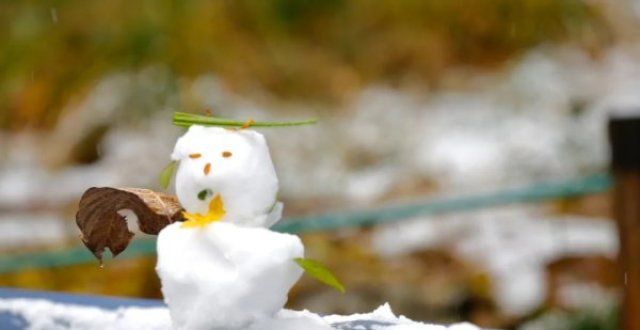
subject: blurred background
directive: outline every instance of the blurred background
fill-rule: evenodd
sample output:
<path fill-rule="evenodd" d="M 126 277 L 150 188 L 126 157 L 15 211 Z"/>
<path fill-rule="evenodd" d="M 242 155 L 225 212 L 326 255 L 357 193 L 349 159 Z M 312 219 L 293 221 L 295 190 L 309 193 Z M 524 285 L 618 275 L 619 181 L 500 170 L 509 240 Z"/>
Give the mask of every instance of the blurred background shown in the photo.
<path fill-rule="evenodd" d="M 547 182 L 600 178 L 608 166 L 606 124 L 609 108 L 640 105 L 640 1 L 631 0 L 478 0 L 474 1 L 398 0 L 139 1 L 0 1 L 0 286 L 160 299 L 154 252 L 108 260 L 102 270 L 85 249 L 76 250 L 86 262 L 58 262 L 48 253 L 80 246 L 74 217 L 81 194 L 90 186 L 122 186 L 161 189 L 156 178 L 169 159 L 174 142 L 183 130 L 171 124 L 172 111 L 205 112 L 234 119 L 285 120 L 319 117 L 319 124 L 308 127 L 265 130 L 279 175 L 286 217 L 369 210 L 384 206 L 487 194 Z M 616 329 L 619 294 L 615 264 L 618 241 L 606 180 L 593 193 L 469 210 L 461 203 L 459 211 L 406 217 L 384 224 L 351 226 L 303 234 L 308 256 L 323 261 L 344 282 L 348 292 L 342 295 L 305 277 L 292 291 L 289 307 L 324 313 L 366 312 L 388 301 L 396 312 L 417 320 L 445 323 L 466 320 L 488 327 L 532 329 Z M 40 264 L 22 266 L 12 257 L 27 253 Z"/>

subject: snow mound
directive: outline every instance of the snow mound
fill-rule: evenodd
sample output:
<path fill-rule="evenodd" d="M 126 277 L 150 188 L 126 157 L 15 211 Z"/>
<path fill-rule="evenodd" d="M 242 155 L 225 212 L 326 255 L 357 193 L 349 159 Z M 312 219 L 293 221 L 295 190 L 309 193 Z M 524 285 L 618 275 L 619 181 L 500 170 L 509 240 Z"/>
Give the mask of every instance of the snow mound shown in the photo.
<path fill-rule="evenodd" d="M 152 308 L 130 307 L 111 310 L 79 305 L 56 303 L 41 299 L 23 299 L 19 298 L 7 299 L 0 298 L 0 324 L 4 329 L 59 330 L 75 329 L 92 330 L 132 330 L 136 329 L 163 330 L 172 329 L 169 310 L 162 307 Z M 480 328 L 468 323 L 462 323 L 449 326 L 433 325 L 412 321 L 402 316 L 398 317 L 394 315 L 389 306 L 385 304 L 371 313 L 346 316 L 334 315 L 324 317 L 307 311 L 295 311 L 283 309 L 273 317 L 262 318 L 246 330 L 320 330 L 324 329 L 359 330 L 476 330 Z M 7 320 L 7 314 L 12 315 Z"/>
<path fill-rule="evenodd" d="M 288 291 L 302 275 L 302 271 L 293 259 L 303 257 L 304 249 L 298 236 L 273 232 L 264 228 L 238 226 L 232 223 L 216 222 L 201 228 L 182 228 L 182 223 L 174 223 L 161 231 L 157 241 L 158 255 L 157 272 L 162 282 L 162 290 L 176 329 L 243 329 L 257 320 L 272 318 L 286 303 Z"/>
<path fill-rule="evenodd" d="M 477 330 L 479 328 L 469 323 L 462 323 L 449 326 L 427 324 L 413 321 L 403 316 L 398 317 L 392 312 L 391 308 L 388 304 L 384 304 L 372 312 L 367 314 L 355 314 L 347 316 L 335 315 L 325 316 L 324 320 L 334 328 L 341 329 L 375 329 L 398 330 L 460 330 Z"/>

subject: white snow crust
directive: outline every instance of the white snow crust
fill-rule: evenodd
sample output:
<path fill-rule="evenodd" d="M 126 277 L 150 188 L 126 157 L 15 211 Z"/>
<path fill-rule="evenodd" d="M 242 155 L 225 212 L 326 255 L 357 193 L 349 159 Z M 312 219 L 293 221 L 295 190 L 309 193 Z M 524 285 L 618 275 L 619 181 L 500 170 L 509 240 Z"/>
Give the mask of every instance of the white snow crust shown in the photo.
<path fill-rule="evenodd" d="M 40 299 L 0 299 L 0 314 L 7 313 L 19 316 L 26 322 L 26 328 L 32 330 L 136 330 L 140 329 L 157 330 L 164 330 L 173 329 L 171 323 L 168 309 L 163 307 L 151 308 L 130 307 L 113 310 L 107 310 L 94 307 L 57 303 Z M 260 319 L 246 330 L 300 330 L 347 329 L 414 330 L 476 330 L 480 328 L 468 323 L 461 323 L 448 326 L 427 324 L 413 321 L 403 316 L 396 317 L 389 306 L 385 304 L 369 314 L 357 314 L 346 316 L 337 315 L 323 316 L 306 311 L 295 311 L 283 309 L 274 316 Z M 215 317 L 214 313 L 202 317 Z M 375 324 L 368 328 L 363 324 Z"/>
<path fill-rule="evenodd" d="M 95 307 L 56 303 L 42 299 L 0 299 L 0 313 L 7 312 L 14 315 L 18 315 L 26 321 L 25 328 L 31 330 L 61 330 L 66 329 L 99 330 L 132 330 L 136 329 L 157 330 L 170 329 L 171 322 L 167 309 L 162 307 L 152 308 L 131 307 L 114 310 L 108 310 Z"/>

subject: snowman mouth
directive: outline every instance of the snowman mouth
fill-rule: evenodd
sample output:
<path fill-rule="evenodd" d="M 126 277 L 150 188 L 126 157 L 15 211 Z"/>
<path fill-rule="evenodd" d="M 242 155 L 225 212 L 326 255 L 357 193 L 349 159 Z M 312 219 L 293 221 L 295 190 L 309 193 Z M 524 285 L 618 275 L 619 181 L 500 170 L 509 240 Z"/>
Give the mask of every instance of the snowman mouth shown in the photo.
<path fill-rule="evenodd" d="M 201 190 L 197 195 L 197 198 L 202 201 L 204 201 L 213 196 L 214 195 L 212 190 L 210 189 L 203 189 L 205 190 Z"/>

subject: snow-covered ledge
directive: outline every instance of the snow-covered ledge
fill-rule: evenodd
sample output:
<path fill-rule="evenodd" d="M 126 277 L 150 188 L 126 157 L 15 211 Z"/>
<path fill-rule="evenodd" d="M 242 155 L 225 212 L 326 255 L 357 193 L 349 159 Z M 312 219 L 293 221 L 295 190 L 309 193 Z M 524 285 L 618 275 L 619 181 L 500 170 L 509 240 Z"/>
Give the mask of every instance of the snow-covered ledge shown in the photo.
<path fill-rule="evenodd" d="M 113 309 L 78 304 L 57 302 L 45 299 L 12 297 L 10 298 L 0 298 L 0 327 L 7 330 L 16 329 L 60 329 L 109 330 L 148 329 L 153 330 L 172 329 L 169 312 L 166 307 L 142 307 L 138 306 L 122 307 Z M 397 330 L 401 329 L 440 330 L 472 330 L 480 328 L 467 323 L 463 323 L 447 326 L 427 324 L 413 321 L 402 316 L 395 316 L 389 305 L 385 304 L 371 313 L 345 316 L 338 315 L 322 316 L 306 311 L 295 311 L 283 309 L 274 318 L 264 319 L 253 324 L 250 330 L 311 330 L 330 329 L 357 330 L 380 329 Z"/>

